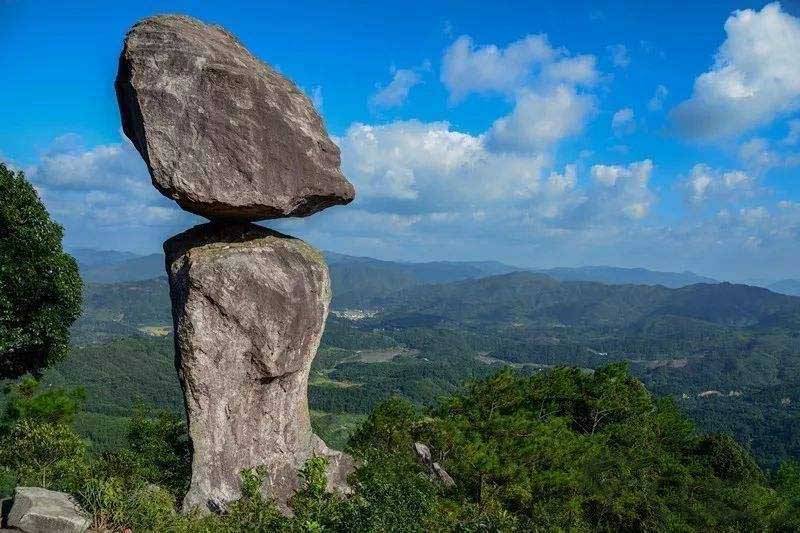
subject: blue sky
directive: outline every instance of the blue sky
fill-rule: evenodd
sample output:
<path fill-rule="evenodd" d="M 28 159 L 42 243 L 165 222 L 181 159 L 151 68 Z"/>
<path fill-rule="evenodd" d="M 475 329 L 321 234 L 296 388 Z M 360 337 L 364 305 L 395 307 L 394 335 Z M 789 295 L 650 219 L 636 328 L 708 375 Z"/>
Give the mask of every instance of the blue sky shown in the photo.
<path fill-rule="evenodd" d="M 800 61 L 800 3 L 650 3 L 636 7 L 629 3 L 433 2 L 397 4 L 310 2 L 275 3 L 253 2 L 34 2 L 0 1 L 0 150 L 1 159 L 25 170 L 56 219 L 65 224 L 67 245 L 149 252 L 158 250 L 163 239 L 201 220 L 184 213 L 156 192 L 138 155 L 121 135 L 112 83 L 124 33 L 137 19 L 156 13 L 181 12 L 228 27 L 256 54 L 294 80 L 315 102 L 342 151 L 343 169 L 358 189 L 358 201 L 302 220 L 272 221 L 270 225 L 337 252 L 400 260 L 495 259 L 526 266 L 618 265 L 693 271 L 728 279 L 800 277 Z"/>

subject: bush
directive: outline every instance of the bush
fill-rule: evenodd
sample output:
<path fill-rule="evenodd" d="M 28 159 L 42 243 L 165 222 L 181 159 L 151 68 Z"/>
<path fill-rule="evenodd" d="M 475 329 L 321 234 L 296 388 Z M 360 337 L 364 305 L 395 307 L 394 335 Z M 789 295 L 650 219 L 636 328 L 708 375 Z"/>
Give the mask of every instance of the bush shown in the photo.
<path fill-rule="evenodd" d="M 190 446 L 184 421 L 170 412 L 160 411 L 153 416 L 139 406 L 130 421 L 127 436 L 130 454 L 136 461 L 136 476 L 167 488 L 176 496 L 182 496 L 188 488 L 191 472 Z"/>
<path fill-rule="evenodd" d="M 29 376 L 22 379 L 19 383 L 9 386 L 6 390 L 6 405 L 0 421 L 0 428 L 6 429 L 18 421 L 25 419 L 35 422 L 66 425 L 71 425 L 74 421 L 76 415 L 85 400 L 85 391 L 80 388 L 69 391 L 62 389 L 55 389 L 41 390 L 40 382 Z"/>
<path fill-rule="evenodd" d="M 90 469 L 86 443 L 69 427 L 62 424 L 40 423 L 26 419 L 13 425 L 7 435 L 0 440 L 0 465 L 7 472 L 13 473 L 17 485 L 34 486 L 63 491 L 73 492 L 80 487 L 84 480 L 88 478 Z"/>
<path fill-rule="evenodd" d="M 21 376 L 27 372 L 37 372 L 65 356 L 68 349 L 69 327 L 80 314 L 82 283 L 75 260 L 62 250 L 63 229 L 50 219 L 35 190 L 26 180 L 22 172 L 15 172 L 0 162 L 0 279 L 0 377 L 4 378 Z"/>
<path fill-rule="evenodd" d="M 93 528 L 100 530 L 131 528 L 137 531 L 168 531 L 177 528 L 180 520 L 176 513 L 174 497 L 166 489 L 139 481 L 128 483 L 119 478 L 90 478 L 77 495 L 82 508 L 92 517 Z"/>

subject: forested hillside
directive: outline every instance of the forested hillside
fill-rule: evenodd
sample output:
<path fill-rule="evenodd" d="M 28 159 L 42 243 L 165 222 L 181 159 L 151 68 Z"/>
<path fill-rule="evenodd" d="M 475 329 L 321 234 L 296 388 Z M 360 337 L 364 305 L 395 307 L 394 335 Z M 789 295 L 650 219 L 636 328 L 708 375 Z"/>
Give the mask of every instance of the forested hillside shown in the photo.
<path fill-rule="evenodd" d="M 348 308 L 371 311 L 358 320 L 331 315 L 311 376 L 310 401 L 319 430 L 336 443 L 342 443 L 356 423 L 384 398 L 397 393 L 421 405 L 432 405 L 438 397 L 456 392 L 464 380 L 486 376 L 507 365 L 528 373 L 564 363 L 591 369 L 615 361 L 626 361 L 653 392 L 672 396 L 703 428 L 728 431 L 753 450 L 764 465 L 775 465 L 785 457 L 800 457 L 800 320 L 800 300 L 756 287 L 727 284 L 698 284 L 677 289 L 658 286 L 563 282 L 532 272 L 514 272 L 447 283 L 419 284 L 419 280 L 401 290 L 389 291 L 388 286 L 366 290 L 362 306 Z M 119 442 L 119 425 L 138 401 L 180 413 L 182 405 L 174 370 L 168 288 L 164 278 L 128 283 L 86 285 L 84 314 L 73 328 L 73 356 L 44 374 L 46 383 L 62 386 L 84 386 L 89 394 L 82 427 L 102 443 Z M 383 270 L 371 276 L 345 275 L 333 259 L 335 303 L 341 290 L 357 291 L 359 280 L 383 279 Z M 437 265 L 426 274 L 432 278 L 454 275 L 452 266 Z M 374 260 L 363 259 L 364 272 L 374 266 Z"/>

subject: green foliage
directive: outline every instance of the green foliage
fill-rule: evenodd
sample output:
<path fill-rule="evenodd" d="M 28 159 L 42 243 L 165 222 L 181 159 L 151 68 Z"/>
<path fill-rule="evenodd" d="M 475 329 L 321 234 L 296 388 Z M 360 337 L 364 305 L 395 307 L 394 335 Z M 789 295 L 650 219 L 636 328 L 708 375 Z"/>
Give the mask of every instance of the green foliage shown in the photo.
<path fill-rule="evenodd" d="M 42 487 L 55 490 L 74 491 L 88 477 L 89 465 L 86 443 L 68 426 L 61 424 L 43 423 L 28 419 L 23 419 L 11 427 L 7 434 L 0 441 L 0 468 L 11 473 L 15 477 L 17 485 Z"/>
<path fill-rule="evenodd" d="M 507 371 L 469 385 L 466 392 L 449 397 L 427 415 L 418 413 L 394 399 L 379 407 L 353 439 L 354 448 L 369 454 L 381 449 L 397 462 L 409 461 L 410 442 L 421 441 L 430 446 L 434 457 L 456 481 L 456 488 L 437 502 L 454 530 L 486 527 L 541 531 L 560 530 L 620 531 L 707 530 L 749 531 L 766 529 L 779 502 L 748 453 L 728 437 L 698 436 L 691 425 L 671 401 L 654 399 L 623 365 L 610 365 L 592 373 L 572 368 L 560 368 L 526 377 Z"/>
<path fill-rule="evenodd" d="M 85 391 L 81 388 L 69 391 L 58 388 L 50 388 L 43 391 L 39 381 L 31 377 L 25 377 L 19 383 L 9 386 L 6 391 L 6 404 L 0 420 L 0 429 L 7 429 L 18 421 L 25 419 L 37 422 L 43 422 L 55 424 L 71 425 L 80 408 L 85 400 Z"/>
<path fill-rule="evenodd" d="M 128 448 L 91 456 L 85 444 L 69 427 L 33 418 L 20 418 L 0 444 L 0 486 L 28 483 L 72 492 L 92 517 L 97 529 L 187 533 L 405 531 L 797 531 L 800 506 L 800 465 L 790 462 L 781 467 L 770 484 L 747 451 L 728 436 L 699 434 L 671 399 L 654 398 L 622 363 L 590 371 L 573 368 L 559 368 L 526 376 L 509 370 L 467 384 L 461 392 L 441 399 L 435 407 L 425 409 L 395 395 L 379 405 L 350 439 L 350 449 L 360 465 L 349 481 L 354 493 L 346 497 L 327 492 L 327 460 L 313 456 L 300 470 L 301 488 L 290 501 L 294 516 L 285 516 L 261 491 L 267 471 L 258 468 L 241 472 L 242 499 L 228 503 L 223 514 L 181 514 L 176 510 L 188 482 L 188 447 L 182 421 L 164 412 L 154 416 L 140 408 L 128 423 Z M 447 488 L 436 481 L 412 451 L 415 441 L 428 444 L 434 459 L 455 479 L 455 487 Z"/>
<path fill-rule="evenodd" d="M 167 488 L 175 495 L 182 495 L 187 490 L 190 476 L 190 448 L 184 421 L 169 412 L 162 411 L 151 417 L 141 406 L 130 420 L 127 436 L 131 453 L 136 460 L 137 476 Z"/>
<path fill-rule="evenodd" d="M 127 482 L 121 478 L 113 477 L 95 478 L 88 479 L 77 495 L 79 502 L 84 510 L 92 517 L 93 527 L 99 531 L 114 530 L 121 530 L 126 527 L 134 527 L 136 531 L 149 531 L 156 532 L 173 530 L 180 522 L 175 507 L 175 500 L 168 490 L 137 480 Z"/>
<path fill-rule="evenodd" d="M 105 343 L 74 347 L 69 358 L 46 371 L 42 379 L 43 384 L 58 387 L 83 387 L 87 394 L 86 409 L 91 412 L 117 416 L 131 416 L 140 403 L 177 413 L 184 413 L 182 394 L 174 365 L 174 341 L 172 337 L 124 337 Z"/>
<path fill-rule="evenodd" d="M 800 464 L 796 461 L 786 461 L 778 470 L 776 474 L 775 486 L 780 498 L 779 506 L 774 511 L 771 525 L 774 532 L 793 532 L 800 531 Z"/>
<path fill-rule="evenodd" d="M 437 488 L 424 472 L 422 468 L 405 450 L 401 453 L 389 453 L 380 449 L 363 448 L 357 453 L 362 465 L 352 479 L 355 495 L 351 498 L 347 518 L 347 527 L 339 531 L 406 531 L 411 532 L 432 530 L 437 523 L 436 511 L 440 503 Z"/>
<path fill-rule="evenodd" d="M 26 180 L 22 172 L 16 172 L 0 163 L 0 246 L 0 377 L 16 377 L 28 372 L 36 372 L 63 358 L 67 354 L 70 326 L 80 314 L 82 285 L 76 261 L 62 250 L 63 229 L 51 220 L 34 189 Z"/>

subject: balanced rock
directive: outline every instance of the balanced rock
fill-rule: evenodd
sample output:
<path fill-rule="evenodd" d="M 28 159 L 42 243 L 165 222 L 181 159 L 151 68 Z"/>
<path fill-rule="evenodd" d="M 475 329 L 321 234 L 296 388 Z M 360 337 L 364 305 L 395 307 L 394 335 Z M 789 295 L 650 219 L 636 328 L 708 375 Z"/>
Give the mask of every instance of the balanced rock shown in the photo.
<path fill-rule="evenodd" d="M 90 521 L 68 494 L 36 487 L 17 487 L 15 491 L 14 502 L 8 517 L 8 526 L 29 533 L 77 533 L 86 531 L 90 525 Z"/>
<path fill-rule="evenodd" d="M 340 151 L 328 136 L 321 119 L 308 98 L 289 80 L 252 55 L 236 38 L 221 27 L 209 25 L 188 17 L 168 15 L 148 18 L 135 25 L 127 35 L 119 63 L 116 88 L 123 129 L 145 160 L 156 188 L 185 209 L 208 218 L 246 221 L 295 216 L 307 216 L 333 205 L 350 203 L 354 197 L 354 189 L 340 171 Z"/>
<path fill-rule="evenodd" d="M 164 242 L 173 308 L 177 366 L 184 393 L 193 452 L 191 486 L 184 500 L 184 510 L 199 508 L 219 509 L 241 496 L 240 477 L 241 470 L 262 467 L 268 474 L 261 492 L 283 506 L 299 486 L 298 470 L 311 456 L 323 456 L 329 459 L 329 490 L 347 491 L 346 476 L 354 467 L 348 455 L 328 449 L 311 431 L 307 398 L 307 384 L 311 364 L 320 342 L 331 296 L 329 272 L 321 253 L 302 241 L 249 223 L 211 223 L 197 226 Z"/>

